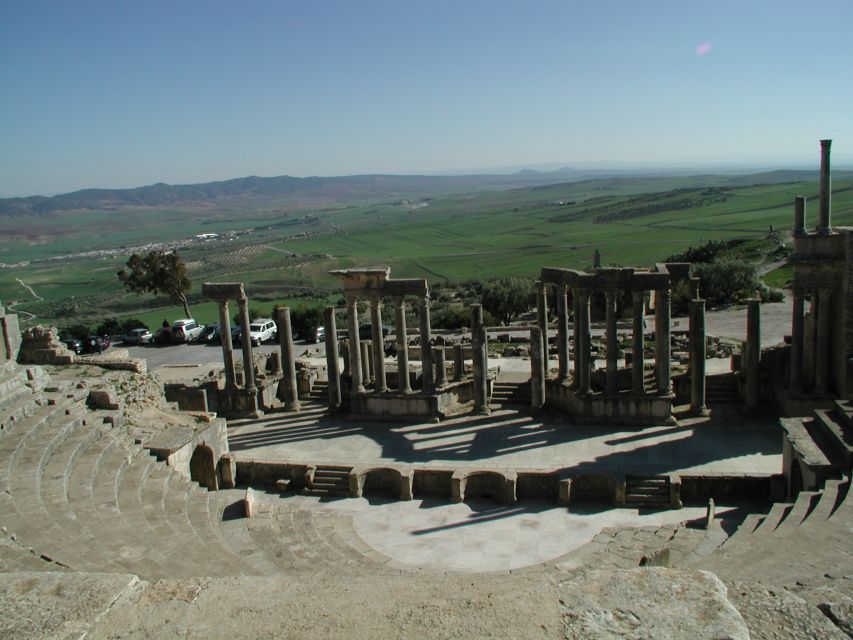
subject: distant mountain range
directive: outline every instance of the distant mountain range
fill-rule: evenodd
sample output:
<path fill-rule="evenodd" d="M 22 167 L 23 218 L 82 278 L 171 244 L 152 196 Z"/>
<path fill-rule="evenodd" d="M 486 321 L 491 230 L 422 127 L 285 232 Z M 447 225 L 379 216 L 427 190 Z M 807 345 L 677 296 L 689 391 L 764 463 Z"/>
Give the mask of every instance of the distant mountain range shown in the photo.
<path fill-rule="evenodd" d="M 50 197 L 36 196 L 0 199 L 0 216 L 45 215 L 75 210 L 117 210 L 131 207 L 208 206 L 227 203 L 242 199 L 275 201 L 284 204 L 314 206 L 352 201 L 373 201 L 389 198 L 414 198 L 481 191 L 504 190 L 600 178 L 685 174 L 676 172 L 581 170 L 566 167 L 553 171 L 523 170 L 513 174 L 427 175 L 385 175 L 381 174 L 328 177 L 249 177 L 191 185 L 170 185 L 162 183 L 127 189 L 87 189 Z M 816 180 L 819 172 L 802 170 L 780 170 L 768 172 L 714 177 L 714 184 L 747 185 Z M 834 177 L 853 177 L 853 171 L 835 172 Z"/>

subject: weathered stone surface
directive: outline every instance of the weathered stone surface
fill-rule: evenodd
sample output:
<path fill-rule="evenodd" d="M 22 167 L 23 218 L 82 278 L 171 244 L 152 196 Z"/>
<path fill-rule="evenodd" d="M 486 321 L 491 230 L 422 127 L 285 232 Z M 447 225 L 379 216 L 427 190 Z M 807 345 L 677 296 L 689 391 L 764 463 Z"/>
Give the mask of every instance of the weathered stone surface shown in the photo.
<path fill-rule="evenodd" d="M 21 640 L 32 638 L 83 638 L 102 616 L 106 615 L 121 596 L 132 591 L 139 582 L 137 576 L 125 574 L 32 572 L 0 574 L 0 637 Z"/>
<path fill-rule="evenodd" d="M 18 354 L 18 362 L 22 364 L 69 364 L 75 361 L 75 354 L 64 345 L 58 338 L 58 330 L 53 327 L 44 327 L 39 325 L 31 328 L 23 333 L 20 348 Z"/>
<path fill-rule="evenodd" d="M 100 389 L 93 389 L 89 391 L 88 402 L 89 406 L 94 408 L 114 410 L 121 408 L 115 388 L 102 388 Z"/>
<path fill-rule="evenodd" d="M 561 607 L 566 639 L 621 639 L 626 638 L 746 640 L 750 637 L 742 617 L 726 597 L 726 587 L 711 573 L 700 571 L 676 571 L 656 567 L 625 571 L 607 571 L 579 572 L 559 585 Z"/>

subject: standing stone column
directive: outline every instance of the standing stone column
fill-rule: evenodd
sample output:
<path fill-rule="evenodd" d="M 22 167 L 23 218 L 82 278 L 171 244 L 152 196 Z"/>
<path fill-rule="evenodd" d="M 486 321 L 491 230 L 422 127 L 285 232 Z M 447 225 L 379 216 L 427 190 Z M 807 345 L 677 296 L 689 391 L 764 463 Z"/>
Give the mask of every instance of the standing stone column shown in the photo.
<path fill-rule="evenodd" d="M 591 393 L 591 366 L 590 315 L 590 290 L 582 289 L 575 292 L 579 299 L 579 316 L 580 334 L 574 338 L 576 351 L 579 355 L 578 362 L 579 369 L 578 374 L 578 392 L 585 395 Z"/>
<path fill-rule="evenodd" d="M 545 382 L 547 350 L 545 346 L 541 329 L 537 326 L 530 329 L 530 340 L 531 348 L 530 352 L 531 360 L 531 405 L 534 410 L 542 408 L 545 404 L 546 390 Z"/>
<path fill-rule="evenodd" d="M 357 297 L 347 297 L 348 324 L 349 367 L 352 384 L 352 393 L 362 393 L 365 391 L 362 373 L 361 355 L 361 351 L 359 335 L 359 323 Z"/>
<path fill-rule="evenodd" d="M 668 287 L 656 290 L 655 307 L 655 359 L 657 392 L 662 395 L 670 393 L 671 381 L 670 347 L 671 343 L 671 289 Z"/>
<path fill-rule="evenodd" d="M 406 331 L 407 331 L 405 314 L 406 310 L 406 306 L 405 299 L 401 297 L 396 300 L 395 316 L 396 324 L 395 329 L 397 353 L 398 383 L 398 392 L 407 394 L 411 392 L 409 372 L 408 345 Z"/>
<path fill-rule="evenodd" d="M 789 393 L 794 394 L 798 394 L 802 392 L 803 388 L 803 356 L 804 334 L 804 293 L 802 289 L 796 288 L 793 292 L 792 329 L 792 338 L 790 354 L 790 370 Z"/>
<path fill-rule="evenodd" d="M 294 349 L 293 345 L 290 312 L 289 307 L 278 308 L 277 317 L 279 332 L 279 341 L 284 372 L 284 391 L 285 409 L 296 411 L 300 410 L 300 403 L 298 399 Z"/>
<path fill-rule="evenodd" d="M 419 303 L 419 318 L 420 342 L 422 365 L 422 393 L 429 394 L 433 393 L 434 389 L 434 382 L 432 356 L 431 348 L 432 344 L 430 317 L 430 306 L 428 296 L 424 296 Z"/>
<path fill-rule="evenodd" d="M 608 395 L 614 395 L 618 393 L 618 353 L 617 330 L 617 290 L 613 289 L 609 289 L 605 290 L 606 300 L 606 391 Z"/>
<path fill-rule="evenodd" d="M 240 315 L 241 321 L 242 348 L 244 364 L 244 370 L 245 388 L 248 393 L 255 393 L 257 390 L 254 374 L 254 366 L 252 354 L 252 349 L 250 333 L 250 325 L 248 303 L 248 299 L 245 297 L 239 300 Z"/>
<path fill-rule="evenodd" d="M 690 300 L 690 368 L 691 390 L 691 412 L 696 415 L 708 415 L 706 404 L 706 383 L 705 379 L 706 359 L 705 312 L 705 300 Z"/>
<path fill-rule="evenodd" d="M 474 384 L 474 413 L 484 415 L 490 413 L 488 402 L 488 383 L 487 376 L 488 372 L 487 349 L 487 337 L 483 321 L 482 304 L 472 304 L 472 353 Z"/>
<path fill-rule="evenodd" d="M 806 224 L 806 197 L 802 196 L 796 196 L 795 201 L 795 222 L 793 232 L 794 237 L 801 237 L 807 235 Z"/>
<path fill-rule="evenodd" d="M 231 336 L 231 323 L 229 315 L 229 305 L 228 300 L 219 300 L 219 315 L 221 331 L 221 340 L 223 355 L 225 374 L 225 386 L 226 390 L 232 390 L 236 389 L 233 353 L 233 348 Z"/>
<path fill-rule="evenodd" d="M 454 381 L 461 381 L 464 377 L 464 347 L 461 343 L 454 345 Z"/>
<path fill-rule="evenodd" d="M 833 360 L 833 356 L 831 348 L 832 306 L 833 289 L 822 288 L 817 291 L 818 295 L 817 340 L 816 352 L 814 356 L 815 372 L 814 376 L 816 393 L 820 395 L 827 395 L 830 390 L 829 378 L 830 364 Z"/>
<path fill-rule="evenodd" d="M 329 406 L 330 410 L 337 410 L 342 404 L 342 400 L 337 332 L 336 327 L 335 308 L 330 306 L 324 310 L 324 323 L 328 386 Z"/>
<path fill-rule="evenodd" d="M 537 326 L 539 327 L 542 338 L 544 342 L 545 356 L 545 369 L 548 370 L 548 320 L 547 297 L 547 291 L 545 283 L 540 281 L 535 282 L 537 306 Z"/>
<path fill-rule="evenodd" d="M 362 376 L 364 383 L 366 386 L 371 384 L 373 380 L 371 350 L 371 340 L 361 341 L 360 348 L 361 346 L 361 358 Z"/>
<path fill-rule="evenodd" d="M 435 377 L 435 387 L 438 389 L 442 388 L 447 385 L 446 366 L 446 355 L 444 344 L 433 347 L 433 358 Z"/>
<path fill-rule="evenodd" d="M 343 368 L 342 375 L 350 376 L 350 360 L 349 341 L 346 339 L 339 341 L 340 355 L 343 361 Z"/>
<path fill-rule="evenodd" d="M 819 202 L 819 216 L 818 233 L 821 235 L 829 235 L 832 233 L 831 218 L 831 187 L 830 164 L 830 151 L 832 140 L 825 139 L 820 141 L 821 151 L 820 183 Z"/>
<path fill-rule="evenodd" d="M 577 389 L 579 386 L 579 381 L 581 366 L 582 340 L 581 317 L 581 303 L 580 294 L 578 289 L 572 289 L 573 320 L 573 330 L 574 350 L 573 367 L 574 371 L 573 380 L 573 387 Z"/>
<path fill-rule="evenodd" d="M 372 297 L 370 301 L 371 311 L 373 358 L 374 380 L 374 392 L 378 394 L 387 392 L 387 385 L 385 367 L 384 340 L 384 336 L 381 311 L 381 300 L 377 297 Z"/>
<path fill-rule="evenodd" d="M 747 303 L 747 328 L 746 351 L 744 361 L 746 378 L 745 383 L 745 407 L 747 411 L 757 412 L 760 405 L 760 352 L 761 348 L 760 337 L 760 299 L 749 299 Z"/>
<path fill-rule="evenodd" d="M 645 393 L 644 382 L 644 311 L 645 291 L 632 291 L 633 331 L 632 376 L 632 388 L 634 393 L 639 394 Z"/>
<path fill-rule="evenodd" d="M 569 374 L 569 366 L 568 361 L 569 357 L 568 340 L 568 319 L 567 296 L 567 287 L 558 284 L 555 288 L 557 296 L 557 329 L 558 351 L 558 379 L 562 382 L 568 380 Z"/>

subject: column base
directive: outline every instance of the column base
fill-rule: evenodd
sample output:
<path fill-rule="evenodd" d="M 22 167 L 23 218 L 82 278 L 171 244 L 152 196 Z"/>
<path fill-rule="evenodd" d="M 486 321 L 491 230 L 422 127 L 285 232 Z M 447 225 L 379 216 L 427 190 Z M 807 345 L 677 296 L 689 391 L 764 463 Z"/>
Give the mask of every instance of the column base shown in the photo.
<path fill-rule="evenodd" d="M 690 409 L 688 415 L 695 417 L 709 417 L 711 414 L 710 410 L 704 405 L 696 408 L 692 407 Z"/>

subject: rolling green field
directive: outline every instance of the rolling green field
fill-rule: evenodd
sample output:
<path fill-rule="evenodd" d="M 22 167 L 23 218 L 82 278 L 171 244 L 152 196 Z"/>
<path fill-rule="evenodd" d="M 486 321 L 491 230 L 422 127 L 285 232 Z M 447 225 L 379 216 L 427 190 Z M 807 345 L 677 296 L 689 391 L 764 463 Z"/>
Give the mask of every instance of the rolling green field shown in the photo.
<path fill-rule="evenodd" d="M 327 271 L 346 267 L 388 265 L 394 277 L 424 277 L 431 281 L 516 276 L 534 277 L 543 266 L 589 268 L 596 248 L 602 253 L 602 264 L 647 266 L 692 246 L 714 239 L 764 239 L 772 228 L 786 236 L 792 224 L 794 196 L 807 195 L 813 227 L 817 206 L 817 182 L 727 186 L 723 177 L 709 176 L 673 178 L 614 178 L 504 191 L 467 194 L 412 201 L 346 203 L 318 210 L 288 211 L 267 202 L 241 212 L 237 206 L 209 211 L 126 211 L 65 213 L 58 227 L 50 227 L 48 218 L 21 226 L 15 242 L 0 243 L 0 261 L 37 260 L 24 266 L 0 269 L 0 301 L 21 313 L 22 321 L 67 324 L 76 322 L 95 323 L 107 317 L 138 317 L 155 326 L 184 314 L 172 302 L 125 293 L 115 276 L 129 255 L 120 249 L 146 242 L 191 238 L 194 233 L 237 231 L 231 239 L 193 244 L 180 250 L 194 284 L 193 313 L 202 323 L 215 320 L 215 308 L 200 299 L 200 284 L 206 281 L 244 281 L 254 306 L 266 314 L 275 302 L 335 301 L 337 282 Z M 833 225 L 853 225 L 853 179 L 833 182 Z M 95 249 L 119 249 L 111 255 L 48 259 Z M 97 232 L 106 216 L 121 217 L 121 231 Z M 14 225 L 7 217 L 0 220 L 0 236 Z"/>

